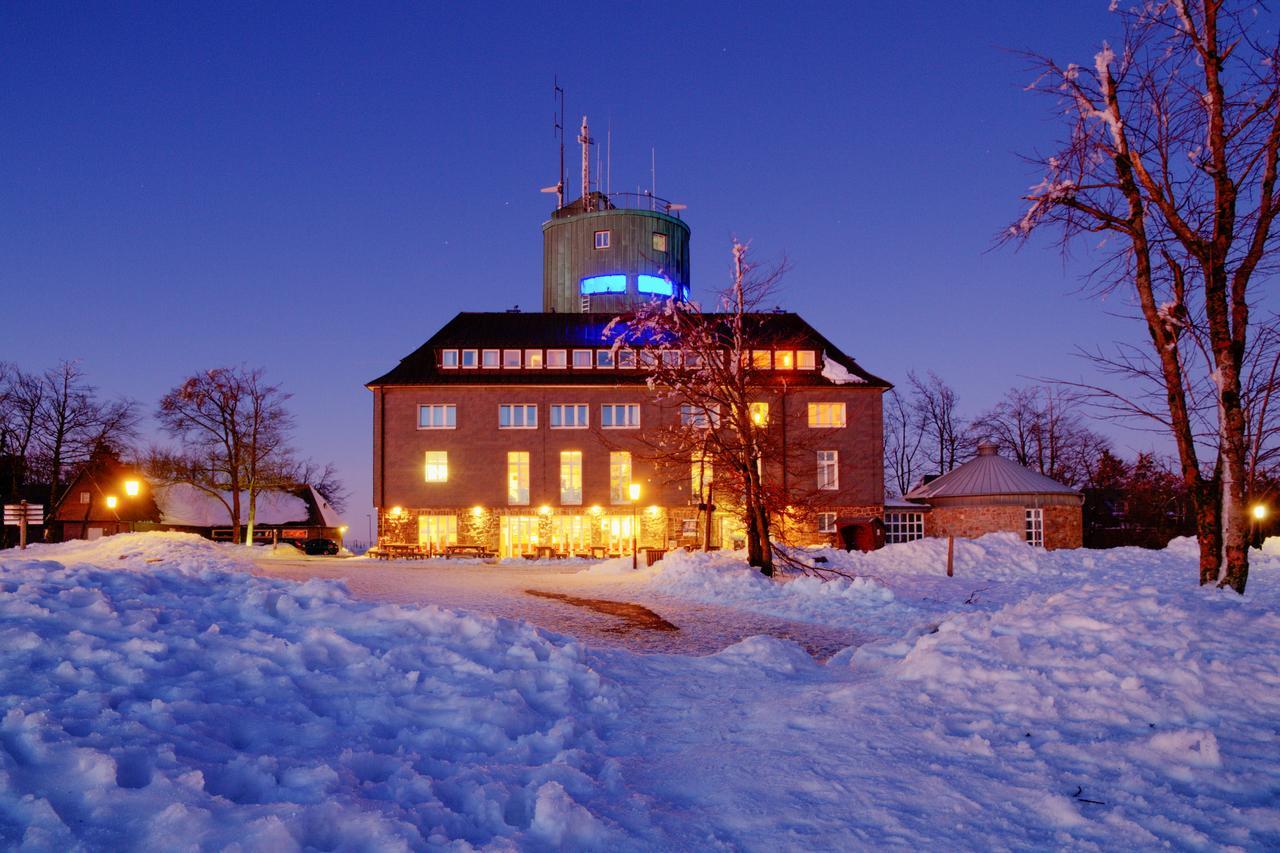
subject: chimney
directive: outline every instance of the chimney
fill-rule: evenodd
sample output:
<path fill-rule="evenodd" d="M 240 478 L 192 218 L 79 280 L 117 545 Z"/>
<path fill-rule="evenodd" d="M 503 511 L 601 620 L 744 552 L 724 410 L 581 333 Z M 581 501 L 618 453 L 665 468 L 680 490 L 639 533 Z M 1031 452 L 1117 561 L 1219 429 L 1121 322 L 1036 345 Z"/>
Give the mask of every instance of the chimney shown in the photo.
<path fill-rule="evenodd" d="M 998 455 L 999 445 L 989 440 L 985 440 L 978 445 L 978 456 L 994 456 Z"/>

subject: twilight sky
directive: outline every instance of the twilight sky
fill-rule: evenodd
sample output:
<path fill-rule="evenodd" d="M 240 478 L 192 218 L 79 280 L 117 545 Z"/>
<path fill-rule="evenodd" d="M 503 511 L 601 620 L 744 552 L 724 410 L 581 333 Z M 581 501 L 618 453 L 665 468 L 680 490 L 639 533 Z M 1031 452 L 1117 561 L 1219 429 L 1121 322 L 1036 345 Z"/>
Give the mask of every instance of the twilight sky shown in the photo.
<path fill-rule="evenodd" d="M 1056 139 L 1046 100 L 1022 91 L 1032 76 L 1013 49 L 1030 48 L 1084 64 L 1119 25 L 1103 0 L 983 2 L 814 3 L 656 4 L 4 3 L 0 11 L 0 357 L 34 370 L 76 357 L 106 394 L 138 398 L 149 413 L 164 392 L 193 370 L 243 362 L 262 367 L 292 393 L 301 452 L 339 465 L 353 494 L 347 517 L 361 539 L 370 500 L 370 395 L 362 384 L 393 366 L 458 311 L 540 307 L 540 227 L 554 203 L 537 188 L 555 183 L 552 76 L 566 88 L 570 128 L 587 112 L 598 140 L 612 124 L 614 190 L 648 186 L 650 147 L 657 148 L 657 193 L 688 205 L 694 297 L 725 282 L 730 237 L 749 239 L 762 260 L 787 255 L 792 265 L 783 299 L 873 372 L 902 383 L 909 369 L 936 371 L 955 386 L 972 415 L 1030 376 L 1080 376 L 1072 347 L 1140 335 L 1141 328 L 1111 315 L 1128 309 L 1078 293 L 1078 271 L 1043 244 L 993 250 L 994 235 L 1022 212 L 1018 194 L 1039 178 L 1017 156 Z M 1147 447 L 1150 436 L 1114 432 L 1121 451 Z"/>

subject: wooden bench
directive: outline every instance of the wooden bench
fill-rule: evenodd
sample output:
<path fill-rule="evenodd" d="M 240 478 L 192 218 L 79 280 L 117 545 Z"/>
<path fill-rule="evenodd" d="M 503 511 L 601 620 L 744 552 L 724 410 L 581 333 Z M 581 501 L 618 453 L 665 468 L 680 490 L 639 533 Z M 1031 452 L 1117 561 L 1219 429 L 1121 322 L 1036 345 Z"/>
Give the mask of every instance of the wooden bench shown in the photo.
<path fill-rule="evenodd" d="M 444 554 L 445 559 L 449 559 L 455 557 L 467 557 L 487 559 L 492 558 L 497 556 L 495 552 L 481 545 L 472 545 L 465 544 L 461 545 L 450 545 L 445 547 Z"/>
<path fill-rule="evenodd" d="M 387 560 L 420 560 L 427 559 L 432 556 L 431 552 L 410 544 L 382 544 L 371 550 L 370 554 L 378 559 Z"/>

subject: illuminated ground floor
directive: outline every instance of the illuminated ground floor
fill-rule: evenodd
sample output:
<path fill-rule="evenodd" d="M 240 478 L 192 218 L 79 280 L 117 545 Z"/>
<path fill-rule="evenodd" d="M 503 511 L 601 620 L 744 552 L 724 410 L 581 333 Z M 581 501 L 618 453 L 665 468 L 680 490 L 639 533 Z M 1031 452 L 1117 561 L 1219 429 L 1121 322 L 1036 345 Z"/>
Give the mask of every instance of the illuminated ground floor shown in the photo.
<path fill-rule="evenodd" d="M 710 546 L 714 548 L 737 549 L 745 546 L 745 532 L 739 516 L 733 512 L 715 511 L 709 518 L 695 506 L 623 506 L 599 507 L 395 507 L 379 512 L 378 544 L 414 546 L 429 553 L 444 553 L 450 546 L 474 545 L 496 553 L 501 557 L 538 556 L 575 556 L 605 558 L 628 555 L 637 550 Z M 837 517 L 880 515 L 879 507 L 847 507 L 821 513 L 808 524 L 791 531 L 787 539 L 802 544 L 835 544 Z"/>

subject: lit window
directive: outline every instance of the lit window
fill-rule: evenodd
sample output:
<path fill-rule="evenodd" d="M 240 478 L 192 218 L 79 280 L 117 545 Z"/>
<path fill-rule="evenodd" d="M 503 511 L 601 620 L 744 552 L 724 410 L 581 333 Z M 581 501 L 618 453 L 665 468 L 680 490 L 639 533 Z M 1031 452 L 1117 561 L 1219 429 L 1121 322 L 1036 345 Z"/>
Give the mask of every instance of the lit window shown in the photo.
<path fill-rule="evenodd" d="M 625 293 L 627 279 L 625 274 L 610 274 L 586 277 L 580 280 L 580 294 L 585 295 L 590 295 L 614 293 Z"/>
<path fill-rule="evenodd" d="M 596 367 L 600 369 L 610 369 L 614 367 L 614 355 L 611 349 L 601 349 L 596 351 Z"/>
<path fill-rule="evenodd" d="M 610 230 L 598 230 L 594 232 L 594 245 L 596 249 L 604 249 L 609 247 L 610 243 Z"/>
<path fill-rule="evenodd" d="M 446 451 L 425 451 L 425 482 L 432 483 L 442 483 L 448 481 L 448 464 Z"/>
<path fill-rule="evenodd" d="M 793 369 L 795 362 L 795 357 L 793 351 L 776 351 L 774 357 L 774 364 L 777 369 Z"/>
<path fill-rule="evenodd" d="M 682 522 L 682 538 L 693 538 L 698 536 L 698 518 L 685 518 Z"/>
<path fill-rule="evenodd" d="M 617 356 L 617 367 L 620 369 L 633 369 L 636 364 L 636 358 L 635 351 L 630 349 L 623 349 L 618 351 Z"/>
<path fill-rule="evenodd" d="M 500 351 L 496 349 L 487 349 L 482 351 L 482 367 L 488 369 L 495 369 L 499 367 L 500 363 Z"/>
<path fill-rule="evenodd" d="M 923 512 L 886 512 L 885 517 L 885 543 L 894 544 L 908 542 L 923 539 L 924 533 Z"/>
<path fill-rule="evenodd" d="M 768 350 L 754 350 L 751 354 L 751 364 L 754 369 L 769 369 L 772 365 L 772 352 Z"/>
<path fill-rule="evenodd" d="M 812 370 L 816 368 L 816 357 L 814 351 L 809 351 L 801 350 L 796 353 L 796 365 L 799 370 Z"/>
<path fill-rule="evenodd" d="M 661 359 L 664 367 L 670 369 L 679 369 L 681 362 L 681 351 L 666 349 L 661 352 Z"/>
<path fill-rule="evenodd" d="M 517 349 L 509 349 L 503 351 L 503 367 L 506 369 L 520 369 L 522 363 L 521 356 L 521 351 Z"/>
<path fill-rule="evenodd" d="M 528 369 L 541 369 L 543 366 L 543 352 L 539 349 L 529 349 L 525 351 L 525 367 Z"/>
<path fill-rule="evenodd" d="M 671 281 L 660 276 L 645 274 L 638 274 L 637 279 L 637 290 L 641 293 L 670 296 L 674 295 L 674 287 Z"/>
<path fill-rule="evenodd" d="M 500 404 L 499 429 L 535 429 L 537 425 L 537 404 Z"/>
<path fill-rule="evenodd" d="M 441 366 L 445 369 L 457 369 L 459 365 L 458 356 L 458 350 L 454 349 L 441 350 Z"/>
<path fill-rule="evenodd" d="M 653 250 L 661 252 L 666 252 L 668 248 L 668 238 L 667 234 L 654 232 L 652 235 L 652 246 Z"/>
<path fill-rule="evenodd" d="M 708 486 L 713 482 L 713 469 L 711 459 L 709 455 L 699 453 L 694 455 L 691 464 L 691 496 L 695 503 L 703 503 L 706 499 Z"/>
<path fill-rule="evenodd" d="M 590 369 L 592 366 L 593 354 L 592 350 L 573 350 L 573 367 L 576 369 Z"/>
<path fill-rule="evenodd" d="M 583 429 L 589 427 L 589 404 L 551 404 L 550 409 L 550 428 L 555 429 Z"/>
<path fill-rule="evenodd" d="M 767 426 L 769 419 L 769 404 L 766 402 L 751 402 L 749 408 L 749 413 L 752 423 L 758 426 Z"/>
<path fill-rule="evenodd" d="M 560 504 L 565 505 L 580 505 L 582 501 L 582 451 L 560 451 Z"/>
<path fill-rule="evenodd" d="M 719 426 L 719 404 L 712 404 L 705 407 L 691 404 L 683 404 L 680 408 L 681 425 L 702 428 L 710 426 Z"/>
<path fill-rule="evenodd" d="M 508 504 L 513 505 L 529 505 L 529 453 L 524 451 L 512 451 L 507 453 L 508 459 L 507 471 L 508 493 Z"/>
<path fill-rule="evenodd" d="M 461 364 L 463 369 L 475 369 L 478 365 L 478 351 L 474 349 L 461 350 Z"/>
<path fill-rule="evenodd" d="M 1044 547 L 1044 526 L 1043 509 L 1037 508 L 1025 508 L 1025 541 L 1034 547 Z"/>
<path fill-rule="evenodd" d="M 832 450 L 819 450 L 817 454 L 817 488 L 821 490 L 838 490 L 839 486 L 838 463 L 838 451 Z"/>
<path fill-rule="evenodd" d="M 640 424 L 640 409 L 639 404 L 601 404 L 601 427 L 607 429 L 631 429 L 638 428 Z"/>
<path fill-rule="evenodd" d="M 457 515 L 419 515 L 418 519 L 419 533 L 419 547 L 426 548 L 439 552 L 448 546 L 457 544 Z"/>
<path fill-rule="evenodd" d="M 567 365 L 567 354 L 566 350 L 548 350 L 546 354 L 546 365 L 548 369 L 564 369 Z"/>
<path fill-rule="evenodd" d="M 79 502 L 82 504 L 89 504 L 91 501 L 91 493 L 86 491 L 79 493 Z"/>
<path fill-rule="evenodd" d="M 836 520 L 837 514 L 834 512 L 820 512 L 818 515 L 818 533 L 836 533 Z"/>
<path fill-rule="evenodd" d="M 630 503 L 629 491 L 632 476 L 631 453 L 624 451 L 615 451 L 610 453 L 610 500 L 612 504 L 625 504 Z"/>
<path fill-rule="evenodd" d="M 456 404 L 431 404 L 429 405 L 419 405 L 418 410 L 418 429 L 456 429 Z"/>
<path fill-rule="evenodd" d="M 842 428 L 846 426 L 846 403 L 809 403 L 807 407 L 808 415 L 808 425 L 812 428 Z"/>

